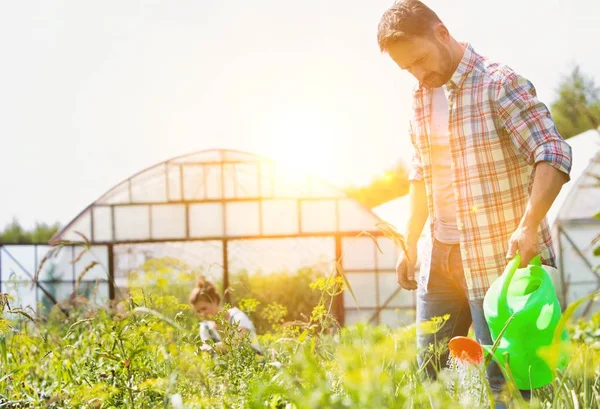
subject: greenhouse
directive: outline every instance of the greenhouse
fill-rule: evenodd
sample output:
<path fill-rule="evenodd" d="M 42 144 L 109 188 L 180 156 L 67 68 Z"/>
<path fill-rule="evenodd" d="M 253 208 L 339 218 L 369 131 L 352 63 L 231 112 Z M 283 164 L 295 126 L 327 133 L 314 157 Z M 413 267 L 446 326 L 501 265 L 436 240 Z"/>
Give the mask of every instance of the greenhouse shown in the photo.
<path fill-rule="evenodd" d="M 557 290 L 564 304 L 571 303 L 584 296 L 600 289 L 600 271 L 596 268 L 600 263 L 600 258 L 594 255 L 594 240 L 600 233 L 600 218 L 595 217 L 600 211 L 600 130 L 590 130 L 567 140 L 572 149 L 573 157 L 573 164 L 571 172 L 571 180 L 564 186 L 548 214 L 549 223 L 552 227 L 558 262 Z M 578 310 L 579 315 L 591 315 L 600 308 L 597 302 L 588 302 Z"/>
<path fill-rule="evenodd" d="M 0 272 L 2 291 L 17 294 L 18 303 L 34 310 L 40 305 L 50 306 L 81 294 L 97 302 L 119 299 L 127 288 L 131 273 L 148 260 L 165 257 L 181 260 L 227 288 L 241 272 L 295 272 L 304 268 L 314 268 L 326 274 L 344 272 L 354 290 L 355 299 L 347 290 L 335 299 L 334 312 L 342 323 L 352 323 L 361 320 L 395 326 L 412 322 L 413 294 L 399 289 L 394 271 L 397 254 L 393 241 L 384 235 L 378 225 L 381 221 L 376 215 L 322 180 L 253 154 L 227 150 L 208 150 L 171 159 L 144 170 L 122 181 L 84 209 L 53 238 L 51 245 L 5 245 L 1 247 Z M 38 274 L 37 286 L 31 280 Z"/>
<path fill-rule="evenodd" d="M 14 294 L 15 304 L 37 311 L 68 301 L 79 294 L 98 304 L 123 298 L 134 273 L 147 261 L 166 257 L 182 261 L 227 289 L 243 274 L 295 273 L 308 267 L 327 275 L 344 272 L 354 292 L 354 298 L 348 290 L 335 298 L 334 312 L 342 324 L 363 321 L 398 326 L 411 323 L 414 319 L 415 293 L 401 290 L 394 273 L 397 251 L 393 241 L 382 232 L 381 223 L 386 222 L 402 232 L 408 213 L 408 196 L 401 197 L 369 210 L 322 180 L 255 154 L 226 150 L 208 150 L 171 159 L 144 170 L 124 180 L 87 207 L 58 233 L 50 244 L 24 245 L 0 245 L 0 292 Z M 593 217 L 600 211 L 600 134 L 591 130 L 568 140 L 574 157 L 570 182 L 565 185 L 548 214 L 554 237 L 559 263 L 558 269 L 549 269 L 563 306 L 600 288 L 600 274 L 595 268 L 600 261 L 593 253 L 593 240 L 600 230 L 600 220 Z M 589 303 L 579 309 L 579 315 L 589 315 L 599 308 Z"/>

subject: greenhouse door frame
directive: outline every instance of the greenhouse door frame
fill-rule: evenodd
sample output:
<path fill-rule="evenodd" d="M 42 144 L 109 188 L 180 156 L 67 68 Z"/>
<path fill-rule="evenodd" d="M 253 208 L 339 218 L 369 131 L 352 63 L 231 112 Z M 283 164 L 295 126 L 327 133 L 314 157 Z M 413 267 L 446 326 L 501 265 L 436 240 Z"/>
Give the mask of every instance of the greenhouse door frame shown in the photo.
<path fill-rule="evenodd" d="M 585 265 L 589 268 L 589 272 L 596 277 L 596 287 L 595 291 L 600 290 L 600 275 L 596 269 L 585 256 L 583 251 L 574 241 L 565 227 L 584 225 L 591 225 L 600 227 L 600 220 L 596 219 L 573 219 L 569 220 L 557 220 L 555 224 L 557 229 L 559 261 L 560 276 L 562 291 L 561 297 L 562 295 L 563 312 L 568 303 L 568 290 L 569 282 L 565 279 L 564 262 L 563 239 L 567 241 L 570 246 L 575 250 L 577 257 L 583 261 Z M 585 316 L 589 311 L 594 300 L 591 300 L 587 302 L 582 314 Z"/>

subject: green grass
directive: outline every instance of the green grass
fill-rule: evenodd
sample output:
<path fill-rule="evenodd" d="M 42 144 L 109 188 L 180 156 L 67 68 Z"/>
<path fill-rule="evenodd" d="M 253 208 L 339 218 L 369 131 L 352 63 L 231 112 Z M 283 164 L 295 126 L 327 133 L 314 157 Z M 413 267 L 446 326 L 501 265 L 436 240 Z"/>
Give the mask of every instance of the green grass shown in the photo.
<path fill-rule="evenodd" d="M 0 408 L 171 408 L 420 408 L 487 407 L 489 403 L 485 380 L 478 382 L 470 393 L 460 385 L 457 372 L 443 371 L 438 381 L 430 383 L 422 379 L 416 365 L 415 328 L 390 329 L 383 326 L 352 325 L 338 331 L 328 311 L 329 303 L 327 296 L 305 322 L 295 321 L 293 325 L 281 325 L 279 316 L 269 332 L 261 336 L 261 343 L 267 353 L 264 360 L 257 357 L 247 343 L 234 339 L 234 329 L 225 325 L 225 351 L 214 356 L 200 350 L 197 321 L 189 307 L 173 297 L 136 290 L 120 304 L 120 312 L 99 309 L 79 308 L 66 317 L 58 310 L 53 311 L 46 322 L 35 322 L 2 304 L 4 317 L 0 322 Z M 600 392 L 600 317 L 569 326 L 575 346 L 566 372 L 557 374 L 556 382 L 535 394 L 532 402 L 521 407 L 546 408 L 598 408 Z M 321 282 L 315 288 L 328 292 L 340 282 Z M 18 323 L 6 318 L 20 317 Z"/>

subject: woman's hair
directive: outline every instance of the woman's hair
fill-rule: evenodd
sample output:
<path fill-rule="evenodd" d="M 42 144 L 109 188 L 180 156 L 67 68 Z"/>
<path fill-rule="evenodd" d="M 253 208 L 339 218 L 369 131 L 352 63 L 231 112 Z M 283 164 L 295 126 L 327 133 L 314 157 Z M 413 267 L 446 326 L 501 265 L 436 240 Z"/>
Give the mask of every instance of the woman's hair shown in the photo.
<path fill-rule="evenodd" d="M 221 299 L 214 285 L 201 276 L 196 281 L 195 286 L 190 295 L 189 300 L 190 304 L 194 305 L 195 304 L 202 301 L 206 302 L 219 304 Z"/>

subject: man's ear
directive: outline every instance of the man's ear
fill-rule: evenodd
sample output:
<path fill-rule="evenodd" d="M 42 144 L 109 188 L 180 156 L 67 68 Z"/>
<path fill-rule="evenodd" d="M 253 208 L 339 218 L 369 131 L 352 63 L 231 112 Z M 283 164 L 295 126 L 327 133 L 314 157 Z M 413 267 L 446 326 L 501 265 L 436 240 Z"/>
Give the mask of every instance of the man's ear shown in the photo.
<path fill-rule="evenodd" d="M 433 28 L 433 33 L 436 39 L 439 41 L 444 44 L 448 44 L 450 41 L 450 34 L 446 26 L 442 23 L 437 23 Z"/>

